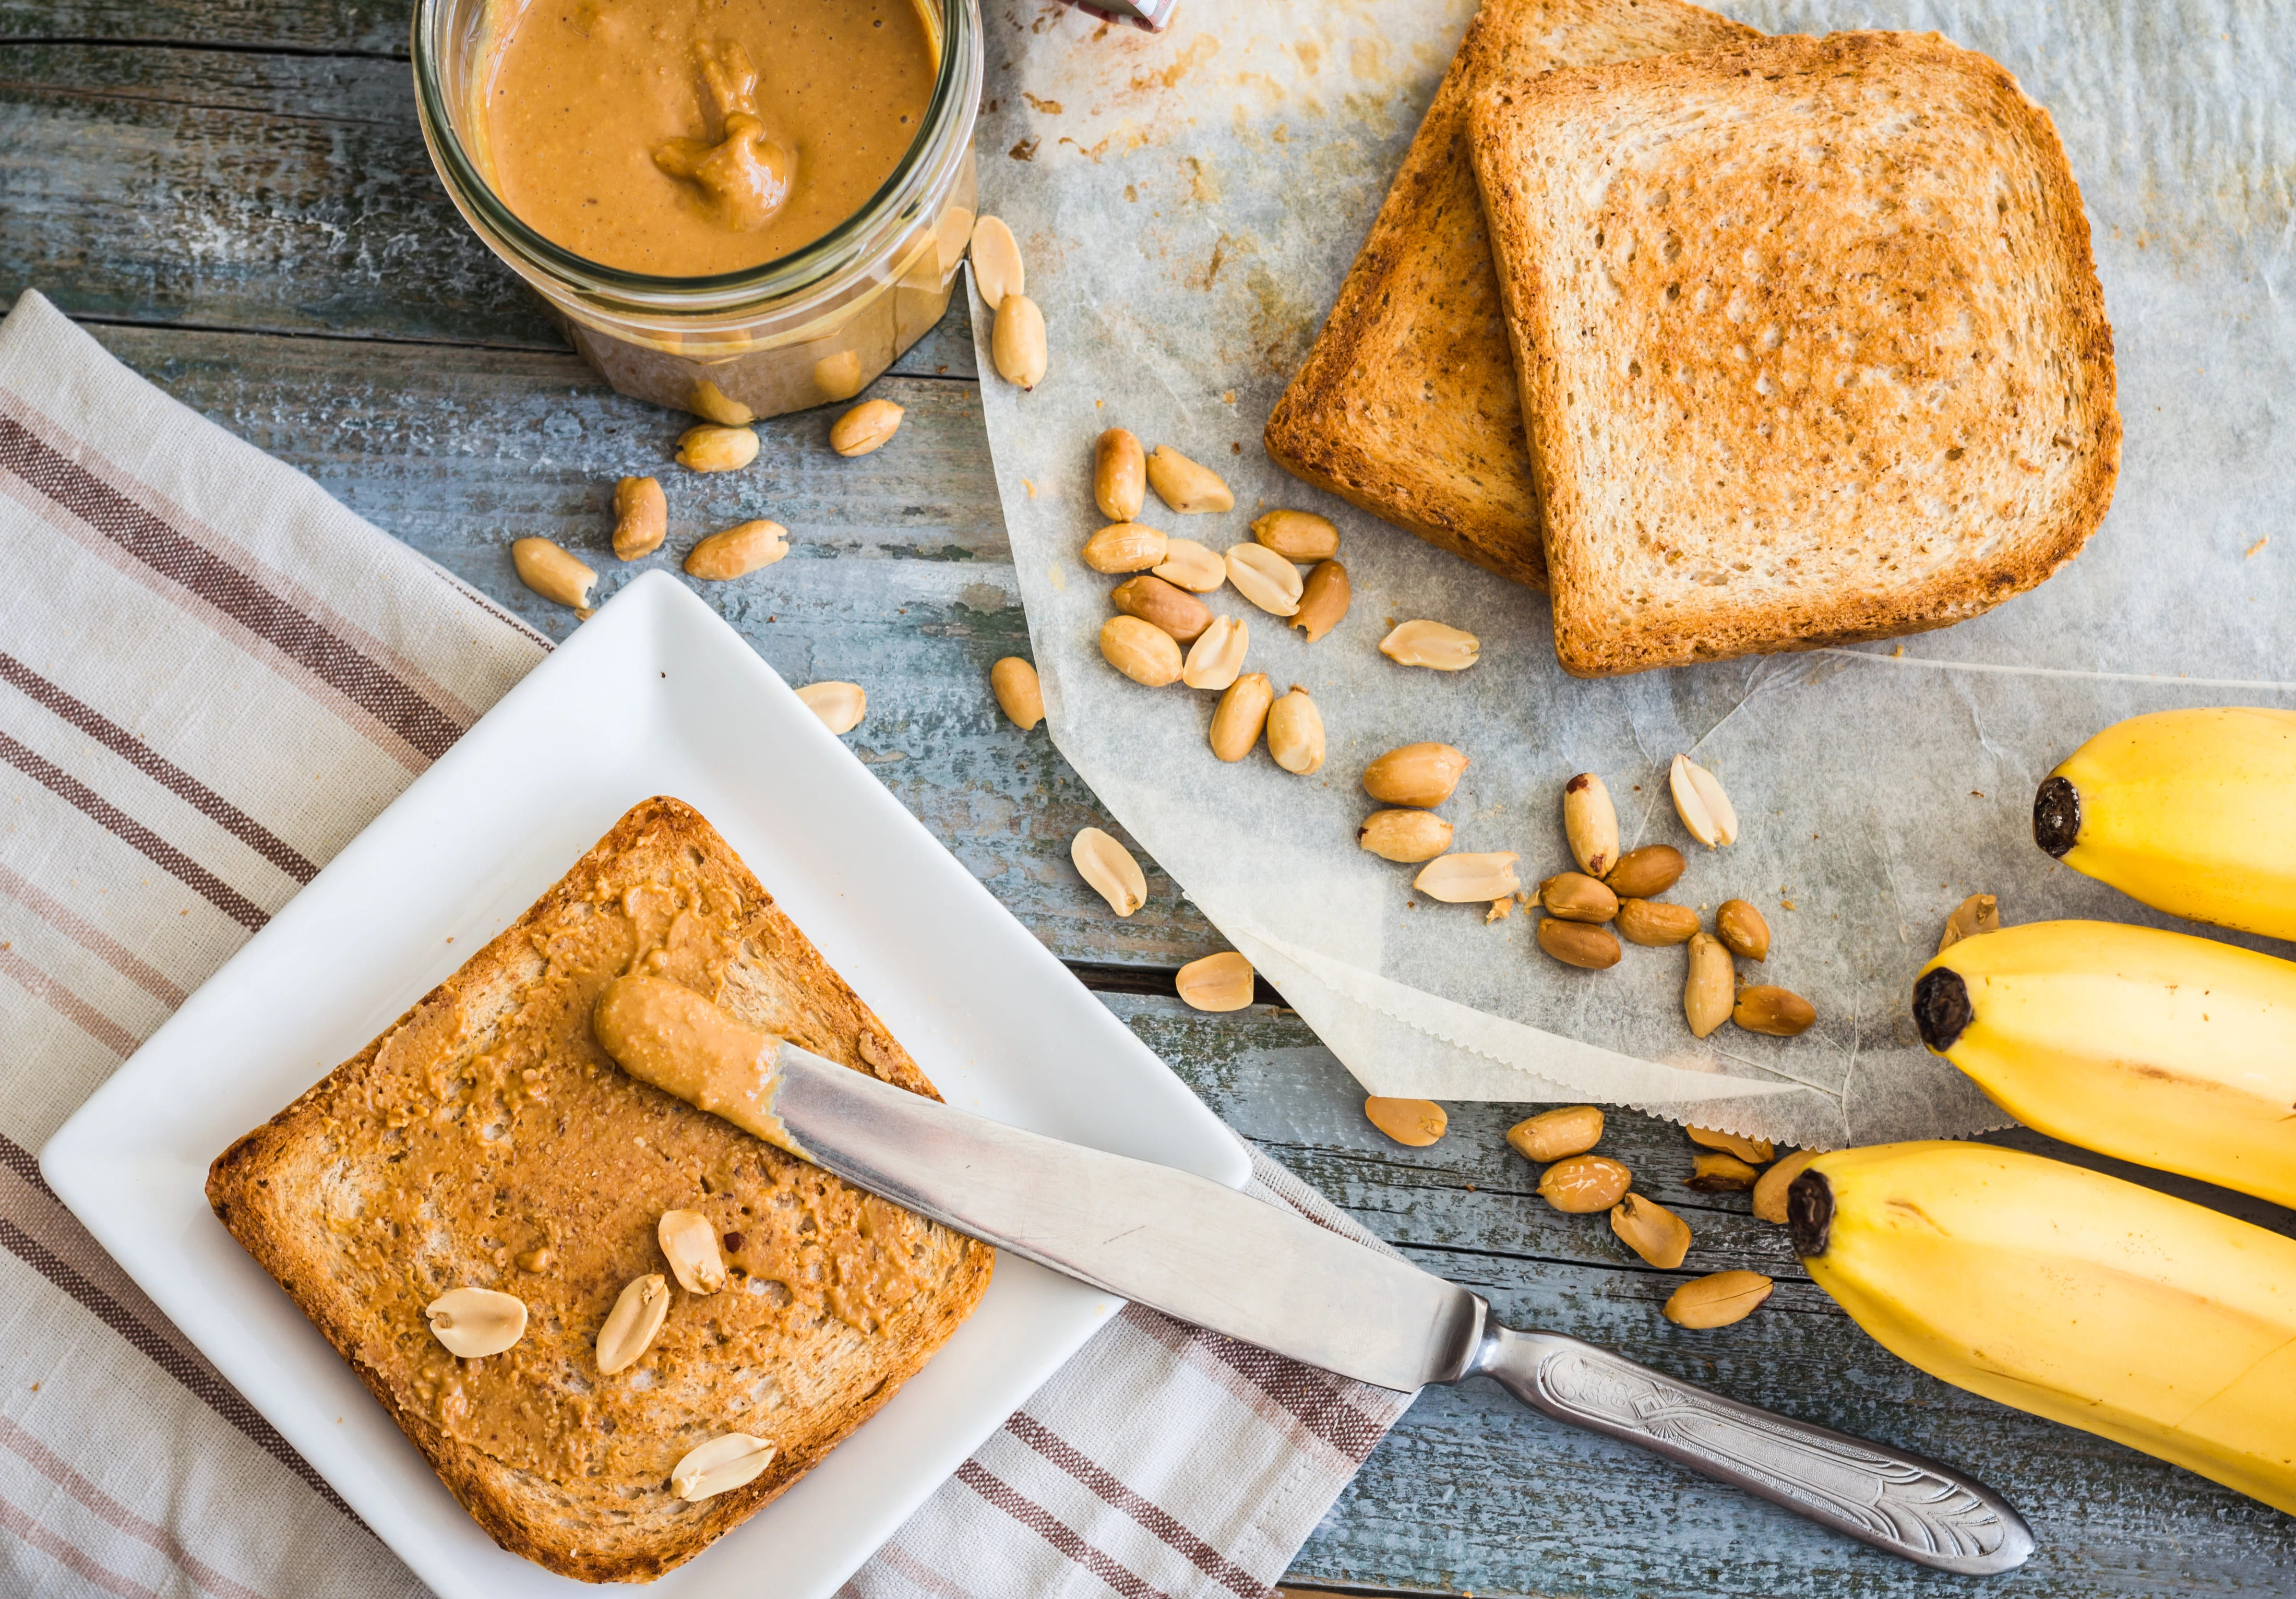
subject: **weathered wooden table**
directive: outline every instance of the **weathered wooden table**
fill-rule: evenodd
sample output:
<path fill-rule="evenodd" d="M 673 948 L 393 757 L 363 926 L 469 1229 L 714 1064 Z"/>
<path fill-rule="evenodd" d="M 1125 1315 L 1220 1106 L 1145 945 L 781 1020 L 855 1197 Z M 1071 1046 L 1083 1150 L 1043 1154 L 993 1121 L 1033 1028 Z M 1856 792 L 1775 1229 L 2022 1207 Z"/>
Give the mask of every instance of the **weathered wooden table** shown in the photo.
<path fill-rule="evenodd" d="M 1698 1236 L 1682 1274 L 1647 1269 L 1596 1218 L 1562 1218 L 1530 1195 L 1533 1171 L 1503 1145 L 1510 1107 L 1455 1105 L 1449 1137 L 1424 1152 L 1395 1147 L 1364 1122 L 1353 1082 L 1293 1015 L 1264 1007 L 1218 1018 L 1191 1013 L 1170 996 L 1172 969 L 1222 943 L 1152 866 L 1150 906 L 1119 922 L 1074 875 L 1066 849 L 1078 827 L 1106 820 L 1040 731 L 1023 736 L 998 716 L 985 683 L 989 662 L 1028 645 L 987 455 L 969 339 L 953 316 L 874 388 L 909 408 L 897 444 L 856 463 L 830 453 L 821 413 L 769 422 L 755 469 L 681 488 L 670 548 L 745 516 L 768 514 L 792 529 L 793 554 L 762 580 L 708 595 L 786 678 L 865 684 L 871 715 L 849 742 L 890 788 L 1225 1119 L 1418 1260 L 1490 1296 L 1506 1319 L 1605 1341 L 1669 1373 L 1962 1464 L 2005 1490 L 2035 1523 L 2041 1553 L 1998 1589 L 2032 1595 L 2211 1595 L 2296 1591 L 2290 1521 L 2254 1502 L 2120 1447 L 2005 1410 L 1927 1379 L 1873 1344 L 1800 1273 L 1779 1230 L 1680 1185 L 1689 1158 L 1678 1128 L 1620 1113 L 1605 1146 L 1636 1168 L 1639 1187 L 1690 1218 Z M 590 556 L 611 588 L 627 574 L 604 553 L 613 479 L 661 467 L 684 419 L 613 396 L 568 354 L 537 306 L 463 227 L 433 176 L 416 127 L 406 56 L 409 0 L 0 0 L 0 301 L 37 286 L 162 389 L 320 480 L 333 495 L 558 637 L 574 620 L 515 581 L 510 541 L 541 533 Z M 1482 1382 L 1423 1396 L 1300 1554 L 1297 1581 L 1349 1593 L 1770 1595 L 1941 1594 L 1966 1587 L 1875 1554 L 1627 1448 L 1547 1423 Z M 1656 1314 L 1679 1276 L 1746 1265 L 1781 1280 L 1771 1306 L 1736 1328 L 1685 1333 Z"/>

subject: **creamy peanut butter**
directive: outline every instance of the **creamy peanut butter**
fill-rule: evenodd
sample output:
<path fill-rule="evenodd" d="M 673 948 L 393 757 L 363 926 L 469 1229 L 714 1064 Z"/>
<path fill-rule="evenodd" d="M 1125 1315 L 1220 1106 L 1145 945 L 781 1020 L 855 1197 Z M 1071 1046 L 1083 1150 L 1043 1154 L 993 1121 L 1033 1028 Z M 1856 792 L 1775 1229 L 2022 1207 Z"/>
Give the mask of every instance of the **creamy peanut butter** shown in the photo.
<path fill-rule="evenodd" d="M 704 276 L 758 266 L 804 246 L 857 211 L 890 176 L 921 130 L 939 65 L 935 37 L 914 0 L 523 0 L 493 43 L 485 64 L 485 147 L 492 185 L 515 215 L 555 243 L 608 266 L 660 276 Z"/>
<path fill-rule="evenodd" d="M 594 1012 L 593 1025 L 598 1042 L 627 1073 L 803 1159 L 808 1157 L 771 1109 L 779 1081 L 775 1064 L 781 1039 L 734 1016 L 690 988 L 660 978 L 640 975 L 619 978 L 605 988 Z"/>

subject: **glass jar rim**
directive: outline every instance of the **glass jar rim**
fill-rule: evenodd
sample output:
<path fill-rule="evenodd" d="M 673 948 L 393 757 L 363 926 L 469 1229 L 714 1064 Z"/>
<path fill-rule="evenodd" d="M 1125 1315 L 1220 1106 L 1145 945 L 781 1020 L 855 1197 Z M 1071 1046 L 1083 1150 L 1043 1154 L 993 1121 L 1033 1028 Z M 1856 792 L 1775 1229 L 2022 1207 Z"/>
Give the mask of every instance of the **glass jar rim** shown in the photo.
<path fill-rule="evenodd" d="M 845 269 L 866 266 L 873 236 L 908 202 L 921 176 L 930 179 L 952 126 L 970 122 L 955 102 L 977 74 L 978 37 L 972 0 L 940 0 L 939 61 L 932 93 L 912 144 L 882 184 L 858 209 L 812 242 L 757 266 L 718 275 L 683 277 L 641 274 L 595 262 L 545 238 L 515 214 L 488 182 L 464 144 L 450 111 L 434 43 L 447 0 L 419 0 L 413 20 L 411 50 L 420 111 L 433 133 L 432 146 L 447 177 L 499 240 L 556 281 L 577 291 L 658 310 L 693 308 L 697 300 L 714 307 L 778 299 L 815 288 Z"/>

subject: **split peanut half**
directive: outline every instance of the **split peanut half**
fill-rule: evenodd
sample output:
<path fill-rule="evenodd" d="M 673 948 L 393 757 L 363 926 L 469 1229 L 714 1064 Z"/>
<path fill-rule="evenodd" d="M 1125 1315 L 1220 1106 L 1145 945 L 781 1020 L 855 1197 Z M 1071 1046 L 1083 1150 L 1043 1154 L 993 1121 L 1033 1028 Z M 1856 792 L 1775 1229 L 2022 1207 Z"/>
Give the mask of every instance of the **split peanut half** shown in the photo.
<path fill-rule="evenodd" d="M 1681 822 L 1694 839 L 1710 848 L 1734 843 L 1738 830 L 1734 809 L 1716 776 L 1683 755 L 1675 757 L 1669 770 L 1669 791 Z"/>
<path fill-rule="evenodd" d="M 1414 864 L 1430 860 L 1447 850 L 1454 836 L 1451 823 L 1424 809 L 1390 809 L 1374 813 L 1358 826 L 1357 841 L 1361 848 L 1382 858 L 1398 863 Z"/>
<path fill-rule="evenodd" d="M 549 539 L 534 537 L 514 540 L 510 552 L 521 582 L 545 599 L 586 612 L 590 605 L 590 590 L 597 578 L 593 569 Z"/>
<path fill-rule="evenodd" d="M 1071 845 L 1071 860 L 1085 881 L 1107 901 L 1118 917 L 1128 917 L 1146 903 L 1145 875 L 1131 854 L 1112 836 L 1099 828 L 1088 827 L 1078 832 Z"/>
<path fill-rule="evenodd" d="M 1518 857 L 1514 851 L 1446 854 L 1431 862 L 1414 880 L 1414 889 L 1435 899 L 1448 903 L 1486 903 L 1520 890 L 1514 863 Z"/>
<path fill-rule="evenodd" d="M 1296 568 L 1288 561 L 1257 543 L 1231 545 L 1225 556 L 1227 579 L 1245 600 L 1273 615 L 1288 618 L 1298 612 L 1305 585 Z"/>
<path fill-rule="evenodd" d="M 1044 380 L 1049 361 L 1046 324 L 1040 308 L 1024 294 L 1016 291 L 1006 294 L 996 309 L 991 341 L 993 364 L 1005 380 L 1029 391 Z"/>
<path fill-rule="evenodd" d="M 1118 521 L 1103 528 L 1086 540 L 1080 555 L 1086 565 L 1096 571 L 1108 574 L 1129 573 L 1154 567 L 1168 558 L 1168 537 L 1158 529 L 1133 521 Z"/>
<path fill-rule="evenodd" d="M 1266 726 L 1275 698 L 1269 678 L 1263 673 L 1250 673 L 1238 677 L 1223 694 L 1214 712 L 1209 729 L 1210 744 L 1218 759 L 1232 763 L 1245 758 L 1258 743 Z"/>
<path fill-rule="evenodd" d="M 1295 684 L 1288 693 L 1275 701 L 1267 711 L 1267 734 L 1270 753 L 1280 767 L 1303 776 L 1319 771 L 1325 757 L 1325 732 L 1320 711 L 1305 689 Z"/>
<path fill-rule="evenodd" d="M 776 1455 L 775 1446 L 751 1435 L 728 1432 L 713 1439 L 682 1457 L 671 1471 L 671 1490 L 681 1499 L 694 1503 L 743 1486 L 759 1476 Z"/>
<path fill-rule="evenodd" d="M 1248 959 L 1237 951 L 1225 951 L 1185 964 L 1176 975 L 1176 988 L 1179 997 L 1193 1009 L 1209 1013 L 1229 1013 L 1245 1009 L 1252 1003 L 1256 975 Z"/>
<path fill-rule="evenodd" d="M 1148 484 L 1171 510 L 1185 514 L 1228 512 L 1234 508 L 1234 494 L 1218 473 L 1167 446 L 1160 445 L 1150 453 L 1144 467 Z"/>
<path fill-rule="evenodd" d="M 1475 635 L 1431 620 L 1413 619 L 1398 626 L 1379 644 L 1380 652 L 1401 664 L 1446 671 L 1461 671 L 1477 663 L 1480 643 Z"/>
<path fill-rule="evenodd" d="M 755 431 L 747 426 L 734 427 L 710 423 L 695 426 L 681 435 L 676 460 L 691 470 L 705 473 L 737 470 L 750 464 L 758 453 L 759 444 Z"/>
<path fill-rule="evenodd" d="M 705 1215 L 690 1210 L 672 1210 L 662 1214 L 657 1225 L 658 1242 L 681 1287 L 695 1294 L 712 1294 L 725 1288 L 728 1276 L 719 1251 L 717 1231 Z"/>
<path fill-rule="evenodd" d="M 498 1354 L 514 1346 L 523 1335 L 528 1321 L 528 1307 L 516 1296 L 496 1291 L 464 1286 L 447 1292 L 424 1308 L 430 1327 L 439 1342 L 460 1358 L 479 1358 Z"/>
<path fill-rule="evenodd" d="M 1397 1142 L 1411 1147 L 1426 1147 L 1441 1139 L 1447 1128 L 1447 1117 L 1441 1106 L 1429 1100 L 1372 1095 L 1365 1100 L 1365 1114 L 1378 1129 Z"/>
<path fill-rule="evenodd" d="M 991 665 L 990 685 L 1001 709 L 1010 721 L 1025 732 L 1035 728 L 1045 718 L 1040 680 L 1032 662 L 1020 657 L 1004 657 Z"/>
<path fill-rule="evenodd" d="M 1304 564 L 1332 559 L 1338 553 L 1340 539 L 1338 529 L 1329 520 L 1314 513 L 1291 510 L 1276 510 L 1265 513 L 1249 524 L 1256 541 L 1288 560 Z"/>
<path fill-rule="evenodd" d="M 1688 1329 L 1708 1329 L 1726 1325 L 1745 1318 L 1767 1301 L 1774 1289 L 1773 1280 L 1759 1273 L 1739 1270 L 1715 1274 L 1682 1284 L 1667 1300 L 1662 1312 L 1668 1320 Z"/>
<path fill-rule="evenodd" d="M 1008 225 L 994 215 L 983 214 L 973 224 L 971 244 L 973 281 L 985 305 L 993 312 L 998 310 L 1007 296 L 1025 293 L 1025 263 Z"/>
<path fill-rule="evenodd" d="M 650 477 L 625 477 L 618 481 L 613 500 L 616 520 L 611 545 L 617 558 L 626 562 L 637 560 L 659 548 L 665 539 L 667 525 L 666 497 L 657 480 Z"/>
<path fill-rule="evenodd" d="M 1594 1105 L 1559 1107 L 1529 1118 L 1510 1128 L 1505 1136 L 1507 1144 L 1525 1159 L 1544 1164 L 1590 1151 L 1599 1143 L 1605 1124 L 1603 1111 Z"/>
<path fill-rule="evenodd" d="M 1156 577 L 1193 593 L 1205 594 L 1219 589 L 1226 582 L 1226 565 L 1222 555 L 1194 540 L 1168 537 L 1164 560 L 1151 569 Z"/>
<path fill-rule="evenodd" d="M 605 1375 L 619 1374 L 641 1357 L 658 1334 L 667 1315 L 670 1296 L 666 1278 L 658 1274 L 649 1274 L 631 1280 L 621 1291 L 600 1330 L 594 1346 L 599 1370 Z"/>
<path fill-rule="evenodd" d="M 1248 620 L 1239 617 L 1221 617 L 1214 619 L 1192 644 L 1183 667 L 1182 682 L 1191 688 L 1211 691 L 1226 690 L 1240 676 L 1249 642 Z"/>
<path fill-rule="evenodd" d="M 832 425 L 830 435 L 831 447 L 839 455 L 850 458 L 871 453 L 890 440 L 897 432 L 905 415 L 905 408 L 890 400 L 880 398 L 865 401 L 840 415 Z"/>
<path fill-rule="evenodd" d="M 864 719 L 866 710 L 866 691 L 860 685 L 847 682 L 827 681 L 808 685 L 795 691 L 798 698 L 808 707 L 832 733 L 840 735 L 849 733 Z"/>
<path fill-rule="evenodd" d="M 708 581 L 730 581 L 778 562 L 787 555 L 786 529 L 772 521 L 756 519 L 700 539 L 685 561 L 684 569 L 692 576 Z"/>

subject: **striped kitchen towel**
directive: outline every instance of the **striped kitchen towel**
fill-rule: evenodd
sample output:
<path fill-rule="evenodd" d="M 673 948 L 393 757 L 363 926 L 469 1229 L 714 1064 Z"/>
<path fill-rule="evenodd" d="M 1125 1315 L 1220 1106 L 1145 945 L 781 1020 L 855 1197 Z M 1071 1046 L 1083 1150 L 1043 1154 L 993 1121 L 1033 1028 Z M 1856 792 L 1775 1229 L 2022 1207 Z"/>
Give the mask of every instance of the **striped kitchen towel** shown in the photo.
<path fill-rule="evenodd" d="M 420 1585 L 97 1247 L 44 1185 L 31 1152 L 201 981 L 546 652 L 547 643 L 483 596 L 349 513 L 304 478 L 177 405 L 121 366 L 37 294 L 25 293 L 0 328 L 0 1592 L 269 1599 L 420 1594 Z M 1406 1401 L 1134 1308 L 1108 1326 L 963 1467 L 846 1587 L 868 1599 L 1008 1599 L 1017 1595 L 1262 1595 Z M 1254 1192 L 1367 1243 L 1374 1241 L 1285 1172 L 1259 1158 Z"/>

